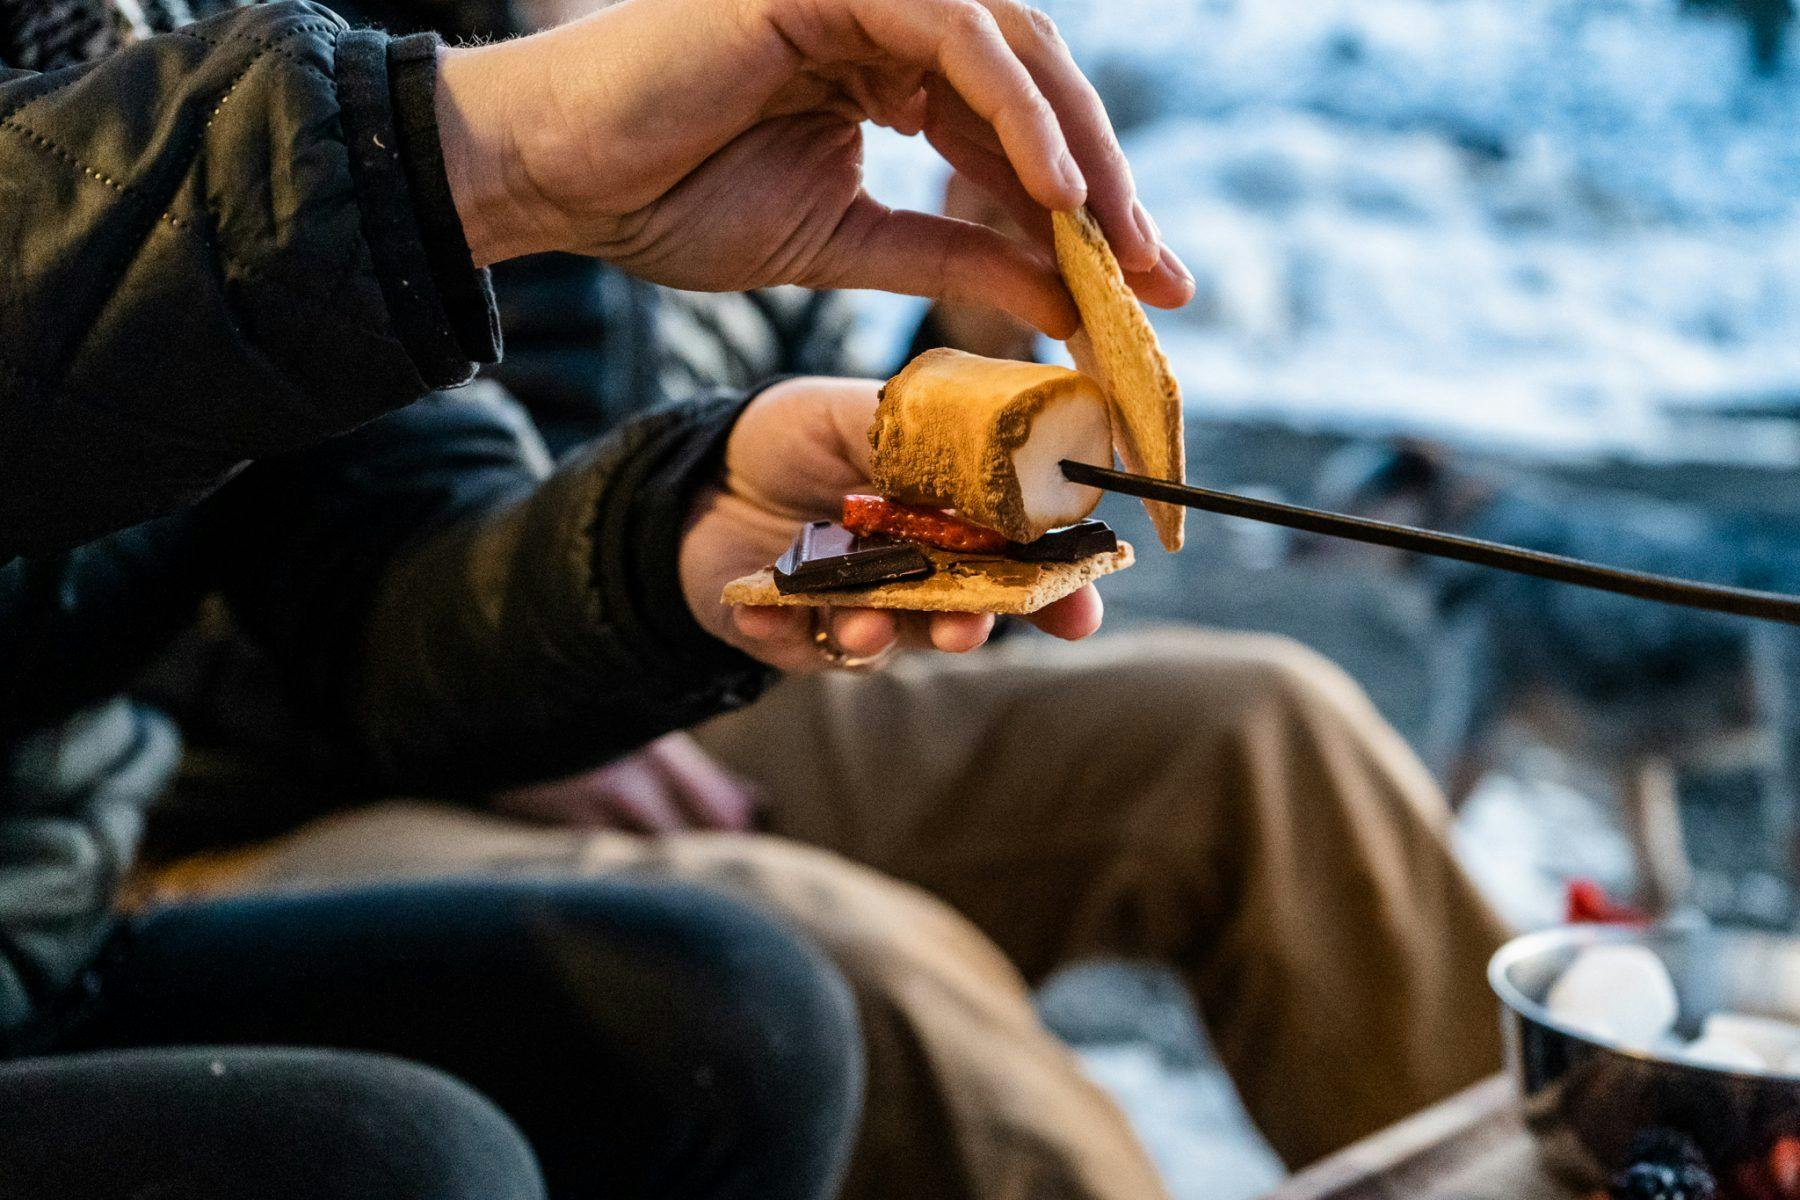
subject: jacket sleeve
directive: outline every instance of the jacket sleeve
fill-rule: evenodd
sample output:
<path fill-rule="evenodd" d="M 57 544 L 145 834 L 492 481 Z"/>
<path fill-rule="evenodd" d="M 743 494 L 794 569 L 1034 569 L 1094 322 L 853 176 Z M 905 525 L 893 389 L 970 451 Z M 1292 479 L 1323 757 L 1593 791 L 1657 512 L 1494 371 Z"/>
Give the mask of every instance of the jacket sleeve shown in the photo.
<path fill-rule="evenodd" d="M 720 474 L 724 443 L 745 399 L 723 395 L 658 410 L 629 422 L 554 469 L 523 411 L 495 386 L 438 395 L 292 460 L 261 462 L 208 503 L 230 523 L 222 557 L 232 565 L 226 589 L 240 623 L 277 661 L 292 696 L 351 747 L 358 776 L 371 787 L 459 794 L 576 772 L 755 697 L 772 677 L 770 669 L 707 634 L 693 618 L 678 584 L 677 549 L 694 497 Z"/>
<path fill-rule="evenodd" d="M 253 459 L 313 444 L 441 387 L 462 382 L 499 351 L 486 275 L 473 269 L 451 204 L 432 117 L 435 40 L 353 30 L 317 4 L 290 2 L 243 8 L 134 45 L 93 64 L 44 73 L 0 70 L 0 560 L 63 548 L 193 502 Z"/>

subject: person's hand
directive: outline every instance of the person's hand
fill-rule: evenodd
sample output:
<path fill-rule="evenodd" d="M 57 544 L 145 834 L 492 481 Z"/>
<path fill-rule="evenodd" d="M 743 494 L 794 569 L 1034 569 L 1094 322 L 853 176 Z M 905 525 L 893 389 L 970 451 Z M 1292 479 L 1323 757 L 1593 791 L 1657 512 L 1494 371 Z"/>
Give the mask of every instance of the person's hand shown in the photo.
<path fill-rule="evenodd" d="M 704 494 L 696 506 L 680 550 L 681 583 L 691 609 L 704 629 L 764 661 L 787 670 L 815 670 L 827 665 L 813 642 L 813 609 L 801 607 L 727 607 L 720 603 L 721 590 L 729 581 L 765 567 L 787 549 L 803 521 L 840 517 L 843 495 L 870 488 L 868 430 L 876 407 L 878 383 L 864 380 L 805 378 L 774 385 L 754 399 L 742 414 L 728 442 L 723 485 Z M 893 642 L 957 653 L 984 644 L 995 622 L 991 614 L 899 613 L 888 610 L 833 608 L 831 636 L 844 651 L 859 656 L 876 654 Z M 1076 640 L 1097 630 L 1103 613 L 1098 592 L 1090 585 L 1030 616 L 1029 621 L 1057 637 Z"/>
<path fill-rule="evenodd" d="M 759 803 L 756 787 L 716 762 L 688 735 L 677 731 L 603 766 L 563 779 L 525 785 L 494 794 L 488 799 L 495 811 L 545 823 L 587 829 L 610 829 L 653 834 L 698 830 L 748 831 Z"/>
<path fill-rule="evenodd" d="M 931 316 L 947 347 L 990 358 L 1030 361 L 1034 358 L 1036 335 L 1032 327 L 1003 310 L 986 303 L 967 304 L 941 300 L 931 307 Z M 1010 236 L 1021 232 L 1001 202 L 974 185 L 962 172 L 952 172 L 946 184 L 941 212 L 949 217 L 986 225 Z"/>
<path fill-rule="evenodd" d="M 628 0 L 568 25 L 514 41 L 441 52 L 437 113 L 453 197 L 477 263 L 551 249 L 590 253 L 650 281 L 697 290 L 741 290 L 777 284 L 876 289 L 998 305 L 1058 338 L 1074 332 L 1078 317 L 1048 253 L 1048 210 L 1090 206 L 1143 299 L 1170 308 L 1188 300 L 1193 284 L 1142 209 L 1104 109 L 1046 17 L 1018 0 Z M 983 225 L 884 207 L 861 189 L 860 121 L 925 135 L 951 163 L 1007 207 L 1030 238 L 1012 240 Z"/>

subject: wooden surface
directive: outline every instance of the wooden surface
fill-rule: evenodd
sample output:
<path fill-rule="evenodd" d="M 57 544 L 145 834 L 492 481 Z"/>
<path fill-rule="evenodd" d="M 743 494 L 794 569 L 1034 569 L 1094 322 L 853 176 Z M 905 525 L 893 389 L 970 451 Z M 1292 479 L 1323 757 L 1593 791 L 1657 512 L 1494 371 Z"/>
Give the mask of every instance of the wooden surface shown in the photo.
<path fill-rule="evenodd" d="M 1300 1171 L 1268 1196 L 1268 1200 L 1573 1200 L 1574 1192 L 1549 1177 L 1538 1164 L 1532 1144 L 1518 1114 L 1516 1093 L 1510 1079 L 1497 1076 Z"/>

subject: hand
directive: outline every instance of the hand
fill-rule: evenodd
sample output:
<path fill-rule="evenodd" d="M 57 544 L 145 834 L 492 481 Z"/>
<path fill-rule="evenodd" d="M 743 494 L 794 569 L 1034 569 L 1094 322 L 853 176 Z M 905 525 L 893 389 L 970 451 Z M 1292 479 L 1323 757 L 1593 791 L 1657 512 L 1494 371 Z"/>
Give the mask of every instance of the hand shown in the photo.
<path fill-rule="evenodd" d="M 1018 0 L 629 0 L 565 26 L 518 40 L 441 53 L 437 111 L 452 192 L 473 253 L 483 263 L 547 249 L 587 252 L 651 281 L 688 289 L 738 290 L 790 282 L 813 287 L 871 288 L 1001 306 L 1057 338 L 1072 333 L 1078 319 L 1047 250 L 1047 211 L 1088 203 L 1145 300 L 1172 307 L 1188 300 L 1193 285 L 1142 209 L 1105 111 L 1046 17 Z M 1009 239 L 985 225 L 883 207 L 861 188 L 859 124 L 863 119 L 928 138 L 952 163 L 1008 207 L 1035 244 Z"/>
<path fill-rule="evenodd" d="M 755 786 L 716 763 L 688 734 L 672 733 L 602 767 L 563 779 L 508 789 L 489 798 L 496 811 L 547 823 L 589 829 L 609 829 L 658 834 L 695 830 L 748 831 L 758 803 Z"/>
<path fill-rule="evenodd" d="M 788 548 L 803 521 L 839 517 L 843 495 L 870 487 L 868 430 L 877 404 L 877 383 L 862 380 L 806 378 L 779 383 L 760 394 L 743 412 L 727 445 L 724 485 L 706 494 L 697 504 L 680 550 L 680 579 L 691 609 L 706 630 L 768 663 L 787 670 L 816 670 L 826 666 L 812 640 L 812 608 L 726 607 L 718 600 L 725 583 L 765 567 Z M 833 610 L 831 633 L 842 649 L 854 655 L 876 654 L 893 641 L 958 653 L 984 644 L 995 622 L 991 614 L 915 613 L 846 608 Z M 1098 629 L 1103 607 L 1091 585 L 1033 614 L 1028 620 L 1053 635 L 1073 641 Z"/>
<path fill-rule="evenodd" d="M 931 315 L 947 346 L 984 357 L 1030 361 L 1035 357 L 1036 337 L 1033 329 L 1010 314 L 989 304 L 963 304 L 941 300 L 932 306 Z M 1021 232 L 1000 201 L 977 188 L 961 172 L 952 172 L 945 187 L 942 211 L 946 216 L 983 224 L 1010 236 Z"/>

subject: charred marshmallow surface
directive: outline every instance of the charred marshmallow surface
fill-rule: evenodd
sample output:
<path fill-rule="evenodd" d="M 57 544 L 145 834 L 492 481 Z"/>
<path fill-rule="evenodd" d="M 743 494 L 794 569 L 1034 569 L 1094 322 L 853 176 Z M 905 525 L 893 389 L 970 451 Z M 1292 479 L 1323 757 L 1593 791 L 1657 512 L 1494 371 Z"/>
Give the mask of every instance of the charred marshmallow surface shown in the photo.
<path fill-rule="evenodd" d="M 1056 366 L 984 358 L 941 348 L 921 354 L 883 387 L 871 433 L 871 480 L 882 495 L 900 501 L 952 509 L 961 519 L 998 532 L 1014 542 L 1031 542 L 1048 531 L 1083 519 L 1098 505 L 1100 490 L 1066 480 L 1059 465 L 1064 458 L 1108 467 L 1112 462 L 1111 426 L 1105 396 L 1096 382 L 1083 374 Z"/>

